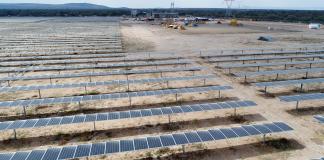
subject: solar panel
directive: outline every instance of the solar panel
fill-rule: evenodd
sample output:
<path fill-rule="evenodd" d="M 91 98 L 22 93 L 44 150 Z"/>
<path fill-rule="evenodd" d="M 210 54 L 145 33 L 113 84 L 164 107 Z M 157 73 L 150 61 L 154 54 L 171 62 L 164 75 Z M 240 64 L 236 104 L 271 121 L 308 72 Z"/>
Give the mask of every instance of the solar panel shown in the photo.
<path fill-rule="evenodd" d="M 94 143 L 96 144 L 92 144 L 91 150 L 90 152 L 90 156 L 99 155 L 105 154 L 105 148 L 106 144 L 104 143 Z"/>
<path fill-rule="evenodd" d="M 91 146 L 91 144 L 85 144 L 83 145 L 78 145 L 75 152 L 74 158 L 84 157 L 88 157 L 90 152 Z"/>
<path fill-rule="evenodd" d="M 260 124 L 258 125 L 251 125 L 239 127 L 215 129 L 212 129 L 208 131 L 200 130 L 192 132 L 180 133 L 175 133 L 171 135 L 161 135 L 158 137 L 145 137 L 133 139 L 124 140 L 116 141 L 110 141 L 103 143 L 86 144 L 82 144 L 75 146 L 67 146 L 62 148 L 52 148 L 45 150 L 35 150 L 28 152 L 4 153 L 0 154 L 1 159 L 3 157 L 7 158 L 12 156 L 11 160 L 25 160 L 29 155 L 38 159 L 39 155 L 44 154 L 50 153 L 50 151 L 56 154 L 47 154 L 50 155 L 54 155 L 53 158 L 56 159 L 59 151 L 58 159 L 70 159 L 82 157 L 86 157 L 94 155 L 107 154 L 130 151 L 139 150 L 150 148 L 155 148 L 186 144 L 189 143 L 195 143 L 205 141 L 210 141 L 233 138 L 236 137 L 244 137 L 247 135 L 242 133 L 250 133 L 250 135 L 256 135 L 279 132 L 288 131 L 292 130 L 292 128 L 286 124 L 282 122 L 276 122 L 272 123 L 267 123 L 267 125 Z M 276 126 L 282 130 L 270 131 L 267 126 Z M 256 129 L 261 130 L 252 134 L 251 131 Z M 229 136 L 224 137 L 224 133 Z M 40 160 L 44 160 L 44 157 L 40 159 Z M 246 128 L 250 128 L 250 129 L 246 130 Z M 245 132 L 241 132 L 241 131 L 247 131 Z M 235 130 L 231 129 L 235 128 Z M 238 134 L 234 134 L 237 132 Z"/>
<path fill-rule="evenodd" d="M 223 65 L 219 65 L 220 68 L 238 68 L 255 67 L 262 67 L 271 66 L 288 65 L 292 65 L 309 64 L 317 64 L 324 63 L 324 60 L 315 60 L 313 61 L 302 61 L 288 62 L 284 62 L 268 63 L 261 63 L 245 64 L 235 64 Z"/>
<path fill-rule="evenodd" d="M 62 101 L 65 99 L 73 99 L 77 96 L 72 96 L 74 97 L 63 97 L 48 99 L 49 98 L 41 99 L 32 99 L 26 100 L 10 101 L 6 101 L 0 102 L 0 107 L 5 107 L 26 106 L 32 106 L 36 104 L 32 102 L 38 101 L 37 105 L 35 106 L 41 105 L 45 105 L 56 104 L 67 103 Z M 85 95 L 87 96 L 82 96 L 82 100 L 78 101 L 80 102 L 93 101 L 98 99 L 94 97 L 101 97 L 100 100 L 104 100 L 121 98 L 132 97 L 137 97 L 141 92 L 141 94 L 150 95 L 147 93 L 152 92 L 152 95 L 156 95 L 155 96 L 159 95 L 164 94 L 163 92 L 167 90 L 157 90 L 155 91 L 148 91 L 130 92 L 120 93 L 102 94 L 93 96 Z M 209 86 L 207 87 L 200 87 L 188 88 L 170 89 L 172 90 L 179 94 L 182 93 L 189 93 L 188 90 L 191 90 L 191 93 L 196 92 L 218 91 L 223 90 L 228 90 L 233 88 L 229 86 Z M 119 96 L 124 94 L 125 95 L 129 94 L 127 95 L 129 96 L 121 97 Z M 172 92 L 168 92 L 167 94 L 172 94 Z M 170 111 L 172 112 L 171 108 Z"/>
<path fill-rule="evenodd" d="M 313 79 L 307 79 L 293 80 L 279 81 L 267 82 L 253 83 L 255 86 L 260 87 L 268 87 L 272 86 L 270 87 L 277 86 L 284 86 L 300 84 L 305 84 L 318 83 L 322 83 L 324 82 L 324 78 L 315 78 Z"/>
<path fill-rule="evenodd" d="M 186 68 L 175 68 L 157 69 L 151 70 L 145 69 L 147 70 L 141 69 L 143 70 L 122 70 L 118 71 L 100 72 L 84 72 L 80 73 L 62 74 L 52 74 L 45 75 L 47 74 L 42 75 L 32 76 L 22 76 L 4 77 L 0 77 L 0 81 L 8 81 L 27 80 L 32 80 L 49 79 L 68 78 L 86 77 L 99 76 L 121 75 L 130 74 L 145 74 L 152 73 L 171 72 L 190 71 L 198 71 L 204 68 L 200 67 L 188 67 Z"/>
<path fill-rule="evenodd" d="M 120 140 L 120 152 L 133 151 L 134 149 L 134 144 L 133 140 Z"/>
<path fill-rule="evenodd" d="M 13 153 L 3 153 L 5 154 L 0 154 L 0 159 L 3 160 L 10 160 L 13 155 Z"/>
<path fill-rule="evenodd" d="M 59 155 L 58 159 L 70 159 L 74 157 L 74 154 L 77 147 L 75 146 L 66 146 L 68 147 L 63 147 Z"/>
<path fill-rule="evenodd" d="M 164 147 L 166 147 L 176 145 L 176 144 L 173 137 L 170 135 L 162 135 L 161 137 L 160 135 L 161 142 Z"/>
<path fill-rule="evenodd" d="M 262 52 L 248 53 L 240 53 L 224 54 L 220 54 L 206 55 L 200 56 L 204 58 L 215 57 L 230 57 L 243 56 L 247 56 L 264 55 L 279 55 L 292 54 L 296 55 L 297 54 L 306 54 L 323 53 L 324 51 L 322 50 L 311 50 L 303 51 L 298 50 L 294 51 L 276 51 L 266 52 Z"/>
<path fill-rule="evenodd" d="M 213 63 L 220 62 L 226 62 L 243 61 L 250 61 L 267 60 L 273 60 L 288 59 L 305 58 L 320 58 L 324 57 L 324 55 L 322 54 L 310 54 L 310 55 L 288 56 L 282 56 L 266 57 L 260 57 L 244 58 L 246 57 L 242 58 L 238 58 L 222 59 L 217 58 L 215 59 L 210 59 L 207 61 Z"/>
<path fill-rule="evenodd" d="M 185 80 L 183 81 L 191 80 L 204 79 L 208 79 L 215 78 L 215 76 L 211 75 L 204 75 L 200 76 L 196 76 L 178 77 L 172 77 L 145 79 L 140 79 L 135 81 L 131 80 L 117 80 L 101 82 L 87 82 L 79 83 L 63 84 L 49 85 L 29 86 L 24 86 L 6 87 L 2 87 L 0 88 L 0 92 L 6 92 L 27 91 L 36 90 L 53 89 L 71 88 L 82 87 L 89 87 L 105 85 L 105 86 L 112 85 L 122 85 L 136 83 L 134 84 L 142 83 L 146 83 L 149 81 L 154 81 L 155 83 L 159 82 L 180 81 Z M 66 103 L 72 101 L 72 98 L 67 98 L 62 101 Z M 36 104 L 36 105 L 42 101 L 38 101 L 34 103 Z"/>
<path fill-rule="evenodd" d="M 286 96 L 279 96 L 279 98 L 281 101 L 288 102 L 304 101 L 311 100 L 317 100 L 324 99 L 324 94 L 322 93 L 312 93 L 308 94 L 302 94 L 298 95 Z"/>
<path fill-rule="evenodd" d="M 45 150 L 34 150 L 32 151 L 31 151 L 26 160 L 42 160 L 43 155 L 45 154 Z"/>
<path fill-rule="evenodd" d="M 148 148 L 148 142 L 146 138 L 137 138 L 139 139 L 134 139 L 134 144 L 135 150 L 149 149 Z"/>
<path fill-rule="evenodd" d="M 57 125 L 61 125 L 75 123 L 83 123 L 97 121 L 102 121 L 119 119 L 134 118 L 152 116 L 157 116 L 161 115 L 165 112 L 165 115 L 170 114 L 175 114 L 186 113 L 185 110 L 195 111 L 191 108 L 195 107 L 200 106 L 202 110 L 196 110 L 195 112 L 215 110 L 222 109 L 232 109 L 230 108 L 205 108 L 201 106 L 208 106 L 217 105 L 221 103 L 234 103 L 239 104 L 234 108 L 245 107 L 249 107 L 256 106 L 255 102 L 249 101 L 229 101 L 227 102 L 211 103 L 201 104 L 197 104 L 181 106 L 166 107 L 158 108 L 150 108 L 142 110 L 135 110 L 116 112 L 111 112 L 94 114 L 90 114 L 70 116 L 59 117 L 47 118 L 36 119 L 26 120 L 21 120 L 4 122 L 0 122 L 0 131 L 8 129 L 29 128 L 34 128 L 46 126 Z M 174 108 L 180 109 L 184 109 L 184 112 L 172 112 Z"/>
<path fill-rule="evenodd" d="M 169 61 L 149 62 L 137 62 L 121 63 L 111 64 L 91 65 L 84 65 L 64 66 L 53 66 L 47 67 L 49 66 L 28 67 L 24 68 L 19 68 L 15 67 L 7 68 L 0 69 L 0 73 L 22 72 L 37 71 L 48 71 L 67 70 L 71 70 L 90 69 L 102 69 L 111 68 L 130 67 L 138 67 L 147 66 L 166 65 L 173 65 L 188 64 L 193 63 L 189 60 L 167 60 Z"/>
<path fill-rule="evenodd" d="M 5 67 L 28 66 L 34 65 L 32 66 L 39 65 L 46 65 L 71 64 L 90 63 L 95 63 L 114 62 L 121 62 L 132 61 L 130 62 L 137 61 L 148 61 L 161 60 L 165 60 L 178 59 L 178 60 L 182 59 L 181 57 L 171 56 L 168 57 L 160 57 L 148 58 L 144 57 L 140 58 L 124 58 L 126 57 L 120 58 L 121 57 L 115 58 L 106 58 L 102 57 L 100 58 L 82 59 L 56 60 L 50 60 L 24 61 L 4 62 L 1 63 L 0 66 Z"/>
<path fill-rule="evenodd" d="M 321 123 L 324 123 L 324 116 L 322 115 L 317 115 L 313 117 Z"/>
<path fill-rule="evenodd" d="M 111 142 L 106 142 L 106 154 L 111 153 L 115 153 L 120 152 L 120 148 L 119 141 L 109 141 Z"/>
<path fill-rule="evenodd" d="M 57 159 L 62 149 L 60 148 L 50 148 L 49 150 L 48 148 L 43 158 L 41 159 L 44 160 L 50 160 Z"/>

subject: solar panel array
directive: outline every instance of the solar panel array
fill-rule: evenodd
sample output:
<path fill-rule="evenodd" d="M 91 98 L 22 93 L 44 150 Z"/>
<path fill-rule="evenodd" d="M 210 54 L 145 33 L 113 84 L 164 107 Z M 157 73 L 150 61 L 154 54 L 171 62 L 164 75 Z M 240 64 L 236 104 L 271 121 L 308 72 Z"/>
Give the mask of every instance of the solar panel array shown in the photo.
<path fill-rule="evenodd" d="M 290 85 L 303 84 L 318 83 L 322 83 L 324 82 L 324 78 L 315 78 L 313 79 L 304 79 L 292 80 L 282 81 L 278 81 L 266 82 L 254 83 L 255 86 L 260 87 L 277 86 L 286 86 Z"/>
<path fill-rule="evenodd" d="M 214 59 L 210 59 L 207 61 L 212 62 L 225 62 L 242 61 L 249 61 L 266 60 L 275 60 L 286 59 L 303 58 L 323 58 L 324 56 L 323 54 L 312 54 L 308 55 L 294 56 L 282 56 L 266 57 L 259 57 L 255 58 L 257 57 L 249 58 L 242 58 L 232 59 L 234 58 L 228 59 L 218 59 L 220 58 Z"/>
<path fill-rule="evenodd" d="M 132 61 L 145 61 L 164 60 L 177 59 L 179 60 L 183 58 L 179 57 L 173 56 L 174 57 L 170 57 L 152 58 L 125 58 L 127 57 L 121 58 L 100 58 L 82 59 L 63 60 L 50 60 L 32 61 L 25 61 L 7 62 L 2 62 L 0 65 L 1 66 L 5 67 L 14 66 L 21 66 L 40 65 L 46 65 L 63 64 L 67 64 L 86 63 L 94 63 L 113 62 Z"/>
<path fill-rule="evenodd" d="M 163 147 L 167 147 L 181 145 L 190 144 L 235 138 L 253 136 L 264 134 L 279 133 L 293 130 L 290 126 L 282 122 L 274 122 L 272 123 L 259 124 L 249 125 L 245 125 L 237 127 L 227 128 L 191 131 L 179 133 L 175 133 L 156 136 L 142 137 L 133 139 L 117 140 L 88 144 L 82 144 L 75 146 L 67 146 L 63 147 L 51 148 L 44 150 L 21 151 L 13 153 L 6 153 L 0 154 L 0 160 L 25 160 L 29 159 L 36 160 L 46 160 L 69 159 L 85 157 L 94 156 L 124 152 L 137 151 L 148 149 L 154 149 Z"/>
<path fill-rule="evenodd" d="M 305 51 L 278 51 L 264 52 L 248 53 L 241 53 L 225 54 L 217 54 L 203 55 L 200 57 L 207 57 L 205 58 L 214 57 L 227 57 L 242 56 L 246 56 L 263 55 L 275 55 L 292 54 L 306 54 L 323 53 L 324 51 L 324 50 L 309 50 Z"/>
<path fill-rule="evenodd" d="M 324 60 L 315 60 L 313 61 L 302 61 L 288 62 L 284 62 L 268 63 L 261 63 L 245 64 L 231 64 L 223 65 L 219 65 L 220 68 L 237 68 L 254 67 L 264 67 L 269 66 L 286 65 L 292 65 L 309 64 L 317 64 L 324 63 Z"/>
<path fill-rule="evenodd" d="M 50 51 L 39 53 L 34 52 L 36 51 L 25 52 L 17 53 L 1 54 L 2 57 L 13 57 L 30 56 L 51 56 L 66 55 L 70 55 L 81 54 L 79 55 L 86 54 L 104 54 L 115 53 L 119 53 L 123 52 L 119 49 L 96 49 L 94 50 L 69 50 L 59 51 L 55 51 L 55 53 L 54 53 Z"/>
<path fill-rule="evenodd" d="M 37 67 L 19 68 L 4 68 L 0 69 L 0 73 L 20 72 L 35 71 L 49 71 L 66 70 L 70 70 L 89 69 L 102 69 L 109 68 L 128 67 L 136 67 L 147 66 L 166 65 L 176 65 L 185 64 L 189 64 L 193 61 L 187 60 L 169 60 L 169 61 L 149 62 L 138 62 L 130 63 L 132 62 L 126 63 L 104 64 L 98 65 L 85 65 L 65 66 L 55 66 L 45 67 L 41 66 Z"/>
<path fill-rule="evenodd" d="M 37 56 L 19 57 L 1 57 L 0 62 L 11 61 L 15 61 L 32 60 L 45 60 L 62 59 L 74 59 L 91 58 L 99 58 L 116 57 L 125 57 L 126 55 L 127 54 L 120 53 L 116 54 L 112 53 L 110 54 L 84 54 L 78 55 L 80 54 L 70 55 L 66 55 L 42 56 Z"/>
<path fill-rule="evenodd" d="M 266 75 L 270 75 L 283 74 L 290 74 L 307 73 L 307 72 L 310 73 L 324 72 L 324 68 L 309 68 L 307 69 L 297 69 L 281 70 L 275 70 L 267 71 L 251 72 L 242 72 L 234 73 L 235 76 L 242 77 L 246 77 L 244 76 L 250 77 Z"/>
<path fill-rule="evenodd" d="M 303 94 L 299 95 L 285 96 L 281 96 L 278 98 L 282 101 L 287 102 L 297 102 L 301 101 L 314 100 L 319 100 L 324 99 L 324 93 L 313 93 L 309 94 Z"/>
<path fill-rule="evenodd" d="M 111 81 L 95 82 L 72 83 L 68 84 L 63 84 L 47 85 L 27 86 L 6 87 L 2 87 L 0 88 L 0 92 L 6 92 L 27 91 L 35 90 L 54 89 L 67 88 L 88 87 L 101 86 L 116 85 L 120 85 L 144 83 L 155 83 L 173 81 L 182 81 L 191 80 L 204 79 L 215 78 L 215 76 L 211 75 L 205 75 L 203 76 L 197 76 L 177 77 L 173 77 L 155 78 L 147 79 L 127 80 L 115 80 Z"/>
<path fill-rule="evenodd" d="M 324 123 L 324 115 L 317 115 L 313 117 L 321 123 Z"/>
<path fill-rule="evenodd" d="M 73 103 L 91 101 L 105 100 L 112 99 L 129 98 L 133 97 L 152 96 L 175 94 L 187 93 L 202 92 L 228 90 L 233 88 L 229 86 L 209 86 L 207 87 L 196 87 L 190 88 L 168 89 L 164 90 L 148 91 L 130 92 L 118 93 L 105 94 L 93 95 L 80 96 L 64 97 L 54 98 L 34 99 L 24 100 L 10 101 L 6 101 L 0 102 L 0 107 L 5 107 L 26 106 L 32 106 L 47 105 L 52 104 Z"/>
<path fill-rule="evenodd" d="M 149 69 L 141 70 L 123 70 L 104 72 L 84 72 L 80 73 L 60 74 L 51 74 L 47 75 L 45 74 L 34 76 L 22 76 L 6 77 L 0 78 L 0 81 L 8 81 L 27 80 L 31 80 L 50 79 L 67 78 L 86 77 L 105 76 L 115 75 L 119 75 L 138 74 L 159 73 L 164 72 L 170 72 L 189 71 L 199 71 L 203 69 L 202 67 L 188 67 L 184 68 L 173 68 L 157 69 L 151 70 L 153 69 L 147 70 Z"/>
<path fill-rule="evenodd" d="M 198 104 L 188 105 L 167 107 L 157 108 L 152 108 L 137 110 L 133 110 L 117 112 L 112 112 L 93 114 L 78 115 L 72 116 L 57 117 L 49 118 L 33 119 L 12 121 L 0 122 L 0 131 L 16 129 L 23 128 L 36 128 L 50 126 L 59 125 L 63 125 L 81 123 L 85 123 L 99 121 L 117 120 L 122 119 L 134 118 L 154 116 L 167 115 L 187 113 L 208 111 L 224 109 L 241 108 L 256 106 L 256 103 L 249 101 L 229 101 L 227 102 L 212 103 Z"/>

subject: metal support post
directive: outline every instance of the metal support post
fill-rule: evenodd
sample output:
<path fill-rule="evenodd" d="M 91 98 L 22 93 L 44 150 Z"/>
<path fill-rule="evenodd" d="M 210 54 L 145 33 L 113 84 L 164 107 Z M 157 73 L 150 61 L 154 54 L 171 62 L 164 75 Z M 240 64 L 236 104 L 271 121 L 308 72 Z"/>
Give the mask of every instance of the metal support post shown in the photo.
<path fill-rule="evenodd" d="M 171 121 L 171 116 L 172 115 L 168 114 L 168 122 L 170 125 Z"/>
<path fill-rule="evenodd" d="M 130 96 L 129 97 L 129 106 L 132 106 L 132 100 Z"/>
<path fill-rule="evenodd" d="M 92 82 L 92 79 L 90 75 L 89 77 L 89 81 Z"/>
<path fill-rule="evenodd" d="M 203 82 L 204 84 L 202 85 L 206 86 L 206 79 L 204 79 Z"/>
<path fill-rule="evenodd" d="M 50 83 L 52 86 L 52 78 L 50 78 Z"/>
<path fill-rule="evenodd" d="M 14 135 L 14 139 L 17 140 L 17 134 L 16 129 L 13 129 Z"/>
<path fill-rule="evenodd" d="M 260 70 L 260 66 L 258 66 L 257 69 L 258 73 Z"/>
<path fill-rule="evenodd" d="M 296 104 L 296 110 L 298 110 L 299 105 L 299 101 L 297 101 Z"/>
<path fill-rule="evenodd" d="M 38 89 L 38 92 L 39 98 L 42 98 L 40 89 Z"/>
<path fill-rule="evenodd" d="M 176 92 L 175 97 L 177 103 L 178 101 L 178 94 Z"/>
<path fill-rule="evenodd" d="M 162 79 L 163 75 L 163 72 L 160 72 L 160 76 Z"/>
<path fill-rule="evenodd" d="M 26 106 L 23 106 L 23 111 L 25 118 L 26 116 Z"/>
<path fill-rule="evenodd" d="M 279 78 L 279 74 L 277 72 L 276 76 L 276 80 L 280 79 Z"/>
<path fill-rule="evenodd" d="M 87 95 L 87 86 L 84 86 L 85 92 Z"/>
<path fill-rule="evenodd" d="M 236 116 L 237 110 L 236 106 L 234 109 L 234 116 Z"/>
<path fill-rule="evenodd" d="M 93 121 L 93 129 L 95 132 L 96 128 L 96 123 L 97 122 Z"/>
<path fill-rule="evenodd" d="M 303 83 L 301 83 L 300 89 L 301 93 L 303 91 L 303 87 L 304 87 Z"/>
<path fill-rule="evenodd" d="M 305 76 L 306 76 L 307 79 L 308 77 L 308 73 L 307 71 Z"/>
<path fill-rule="evenodd" d="M 221 91 L 219 89 L 218 94 L 218 98 L 221 98 Z"/>
<path fill-rule="evenodd" d="M 8 79 L 7 84 L 9 88 L 10 86 L 10 81 Z"/>

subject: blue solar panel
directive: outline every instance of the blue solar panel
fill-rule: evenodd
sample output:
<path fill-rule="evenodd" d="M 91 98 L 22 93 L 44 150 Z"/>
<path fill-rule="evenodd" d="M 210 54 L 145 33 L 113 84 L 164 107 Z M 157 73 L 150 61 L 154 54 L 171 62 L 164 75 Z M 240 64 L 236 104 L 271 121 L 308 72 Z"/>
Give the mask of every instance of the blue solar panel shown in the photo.
<path fill-rule="evenodd" d="M 52 149 L 48 149 L 45 154 L 43 158 L 41 159 L 44 160 L 50 160 L 57 159 L 61 151 L 61 148 L 50 148 Z"/>
<path fill-rule="evenodd" d="M 134 144 L 133 140 L 121 140 L 120 143 L 120 152 L 131 151 L 135 150 L 134 149 Z"/>
<path fill-rule="evenodd" d="M 148 144 L 149 148 L 153 148 L 162 147 L 162 143 L 161 142 L 160 137 L 147 137 Z"/>
<path fill-rule="evenodd" d="M 274 124 L 284 131 L 290 131 L 294 129 L 292 128 L 286 124 L 282 122 L 274 122 Z"/>
<path fill-rule="evenodd" d="M 76 151 L 76 146 L 69 146 L 67 147 L 63 147 L 58 158 L 59 159 L 69 159 L 74 157 L 75 149 Z"/>
<path fill-rule="evenodd" d="M 218 129 L 216 130 L 208 130 L 210 134 L 211 134 L 215 141 L 216 140 L 226 139 L 226 138 L 223 133 L 219 130 Z"/>
<path fill-rule="evenodd" d="M 60 148 L 52 148 L 45 150 L 34 150 L 30 152 L 20 152 L 4 154 L 0 154 L 0 158 L 5 157 L 2 159 L 6 160 L 14 154 L 14 158 L 10 160 L 24 160 L 28 157 L 31 157 L 28 159 L 38 160 L 67 159 L 97 155 L 138 150 L 161 147 L 166 147 L 176 145 L 181 145 L 191 143 L 195 143 L 204 141 L 208 141 L 224 139 L 238 137 L 243 137 L 249 135 L 257 135 L 269 133 L 274 133 L 293 129 L 286 124 L 281 122 L 276 122 L 274 123 L 268 123 L 261 125 L 253 125 L 238 127 L 217 129 L 213 129 L 206 131 L 202 130 L 202 131 L 191 132 L 181 133 L 175 133 L 171 135 L 161 135 L 158 137 L 137 138 L 133 140 L 132 139 L 126 140 L 114 141 L 110 141 L 105 143 L 83 144 L 77 146 L 73 146 Z"/>
<path fill-rule="evenodd" d="M 215 140 L 213 138 L 208 131 L 197 131 L 197 133 L 202 141 L 210 141 Z"/>
<path fill-rule="evenodd" d="M 231 138 L 238 137 L 238 135 L 236 135 L 234 131 L 230 129 L 220 129 L 220 130 L 227 138 Z"/>
<path fill-rule="evenodd" d="M 172 134 L 173 137 L 177 145 L 185 144 L 189 143 L 185 135 L 183 134 Z"/>
<path fill-rule="evenodd" d="M 194 143 L 201 142 L 201 140 L 197 133 L 195 132 L 186 132 L 188 133 L 183 133 L 185 134 L 187 138 L 190 143 Z"/>
<path fill-rule="evenodd" d="M 13 160 L 25 160 L 30 153 L 31 152 L 16 152 L 12 158 L 10 159 Z"/>
<path fill-rule="evenodd" d="M 0 159 L 3 160 L 10 160 L 13 155 L 13 153 L 3 153 L 5 154 L 0 154 Z"/>
<path fill-rule="evenodd" d="M 149 149 L 148 148 L 148 142 L 146 138 L 137 138 L 139 139 L 134 139 L 134 144 L 135 150 Z"/>
<path fill-rule="evenodd" d="M 242 128 L 243 128 L 251 135 L 259 135 L 261 132 L 256 129 L 252 126 L 242 126 Z"/>
<path fill-rule="evenodd" d="M 270 130 L 264 126 L 262 125 L 252 125 L 252 126 L 262 133 L 264 134 L 271 133 L 271 130 Z"/>
<path fill-rule="evenodd" d="M 315 119 L 319 121 L 319 123 L 324 123 L 324 116 L 322 115 L 318 115 L 314 116 Z"/>
<path fill-rule="evenodd" d="M 115 153 L 120 152 L 119 141 L 109 141 L 111 142 L 107 142 L 106 145 L 106 154 L 109 153 Z"/>
<path fill-rule="evenodd" d="M 86 144 L 84 145 L 78 145 L 75 152 L 74 158 L 82 157 L 86 157 L 89 156 L 91 146 L 90 144 Z"/>
<path fill-rule="evenodd" d="M 33 150 L 28 156 L 26 160 L 41 160 L 45 152 L 45 150 Z"/>
<path fill-rule="evenodd" d="M 90 156 L 96 155 L 100 155 L 105 154 L 105 148 L 106 144 L 104 143 L 94 143 L 96 144 L 92 144 L 91 150 L 90 152 Z"/>
<path fill-rule="evenodd" d="M 170 135 L 164 135 L 160 136 L 161 141 L 164 147 L 175 145 L 175 142 L 172 136 Z"/>
<path fill-rule="evenodd" d="M 235 127 L 231 128 L 236 134 L 237 135 L 240 137 L 249 136 L 248 132 L 241 127 Z"/>

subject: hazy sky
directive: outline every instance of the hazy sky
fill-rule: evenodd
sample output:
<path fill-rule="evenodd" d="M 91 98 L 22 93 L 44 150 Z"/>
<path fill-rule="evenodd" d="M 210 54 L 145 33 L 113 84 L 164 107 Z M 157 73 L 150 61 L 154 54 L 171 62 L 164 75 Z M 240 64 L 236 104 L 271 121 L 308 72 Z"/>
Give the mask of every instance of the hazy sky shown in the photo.
<path fill-rule="evenodd" d="M 53 4 L 64 3 L 92 3 L 104 5 L 111 7 L 119 7 L 142 8 L 154 8 L 158 7 L 163 8 L 170 6 L 171 1 L 175 1 L 175 7 L 200 8 L 221 8 L 226 6 L 223 0 L 0 0 L 0 3 L 49 3 Z M 236 8 L 245 8 L 249 9 L 252 8 L 266 8 L 289 9 L 324 9 L 324 0 L 236 0 L 233 5 Z"/>

